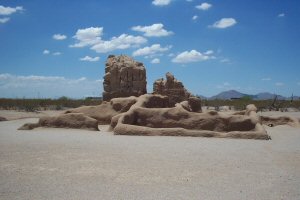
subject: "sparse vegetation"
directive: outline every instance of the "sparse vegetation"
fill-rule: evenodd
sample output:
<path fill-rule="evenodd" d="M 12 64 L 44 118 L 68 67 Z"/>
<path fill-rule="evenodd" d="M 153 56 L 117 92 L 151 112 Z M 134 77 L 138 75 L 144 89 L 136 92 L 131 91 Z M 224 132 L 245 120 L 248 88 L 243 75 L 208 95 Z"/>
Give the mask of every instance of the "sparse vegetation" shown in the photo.
<path fill-rule="evenodd" d="M 7 110 L 17 110 L 31 112 L 45 110 L 60 110 L 68 108 L 74 108 L 86 105 L 86 106 L 97 105 L 101 104 L 102 100 L 103 99 L 95 99 L 91 98 L 81 99 L 71 99 L 67 97 L 60 97 L 62 98 L 54 99 L 16 99 L 4 98 L 0 98 L 0 109 Z"/>
<path fill-rule="evenodd" d="M 57 99 L 18 99 L 0 98 L 0 109 L 7 110 L 17 110 L 31 112 L 39 111 L 44 110 L 61 110 L 69 108 L 74 108 L 86 105 L 86 106 L 97 105 L 102 103 L 102 98 L 93 99 L 95 98 L 76 99 L 72 99 L 64 96 Z M 253 100 L 250 98 L 246 97 L 240 99 L 230 100 L 226 100 L 218 99 L 210 100 L 202 99 L 202 106 L 214 107 L 217 110 L 219 110 L 221 106 L 229 106 L 229 109 L 233 108 L 236 110 L 244 110 L 248 104 L 255 104 L 259 111 L 264 110 L 269 110 L 273 109 L 272 104 L 274 100 L 270 99 L 271 100 Z M 294 101 L 286 100 L 277 100 L 276 102 L 279 106 L 275 109 L 280 111 L 284 111 L 288 108 L 295 108 L 300 109 L 300 100 L 292 100 Z"/>
<path fill-rule="evenodd" d="M 227 106 L 234 107 L 235 110 L 244 110 L 248 104 L 255 104 L 259 111 L 266 110 L 270 110 L 274 108 L 271 108 L 271 107 L 273 100 L 253 100 L 250 98 L 240 98 L 242 99 L 230 100 L 223 100 L 219 99 L 209 100 L 202 100 L 202 105 L 204 106 L 213 107 L 217 108 L 221 106 Z M 281 105 L 280 106 L 277 110 L 283 111 L 287 108 L 295 108 L 300 109 L 300 100 L 288 101 L 290 100 L 281 100 L 277 102 Z"/>

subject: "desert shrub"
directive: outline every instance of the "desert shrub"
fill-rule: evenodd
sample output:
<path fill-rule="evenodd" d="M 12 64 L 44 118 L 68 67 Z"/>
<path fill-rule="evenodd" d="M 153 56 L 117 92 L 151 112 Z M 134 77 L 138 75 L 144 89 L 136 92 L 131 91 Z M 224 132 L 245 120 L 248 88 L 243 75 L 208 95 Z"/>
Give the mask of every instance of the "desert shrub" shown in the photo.
<path fill-rule="evenodd" d="M 24 110 L 27 112 L 35 112 L 37 110 L 34 106 L 30 105 L 28 105 L 24 107 Z"/>
<path fill-rule="evenodd" d="M 65 97 L 60 97 L 62 98 L 54 99 L 16 99 L 4 98 L 0 98 L 0 109 L 11 110 L 19 110 L 31 112 L 39 110 L 59 110 L 67 108 L 74 108 L 86 105 L 87 106 L 93 105 L 97 105 L 101 104 L 102 100 L 100 99 L 72 99 Z"/>
<path fill-rule="evenodd" d="M 60 105 L 56 105 L 55 110 L 62 110 L 64 108 Z"/>

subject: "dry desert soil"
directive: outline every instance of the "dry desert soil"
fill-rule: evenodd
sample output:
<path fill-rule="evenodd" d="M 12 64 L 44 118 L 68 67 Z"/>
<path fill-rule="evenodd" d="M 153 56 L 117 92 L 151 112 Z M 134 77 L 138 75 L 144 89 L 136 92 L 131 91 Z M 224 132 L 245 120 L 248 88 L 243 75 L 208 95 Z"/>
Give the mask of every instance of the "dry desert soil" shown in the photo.
<path fill-rule="evenodd" d="M 155 136 L 118 136 L 106 131 L 109 126 L 99 126 L 101 132 L 69 129 L 39 128 L 29 131 L 21 131 L 16 129 L 27 122 L 37 122 L 37 118 L 16 119 L 11 112 L 8 118 L 16 120 L 0 122 L 0 200 L 13 199 L 39 199 L 43 200 L 88 199 L 171 199 L 228 199 L 232 200 L 249 199 L 279 199 L 296 200 L 300 199 L 300 129 L 288 126 L 265 127 L 273 140 L 259 140 L 181 137 Z M 300 113 L 288 113 L 292 116 L 300 117 Z M 267 115 L 276 115 L 276 113 L 263 113 Z"/>

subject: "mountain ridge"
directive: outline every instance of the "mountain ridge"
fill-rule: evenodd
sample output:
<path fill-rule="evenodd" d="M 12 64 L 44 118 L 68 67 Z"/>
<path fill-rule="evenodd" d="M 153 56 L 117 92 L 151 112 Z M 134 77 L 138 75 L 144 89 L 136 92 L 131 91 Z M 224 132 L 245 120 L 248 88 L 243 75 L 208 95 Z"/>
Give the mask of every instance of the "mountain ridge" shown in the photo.
<path fill-rule="evenodd" d="M 212 100 L 215 99 L 219 99 L 226 100 L 230 99 L 241 98 L 247 96 L 254 100 L 265 100 L 274 99 L 276 95 L 278 100 L 290 100 L 291 98 L 292 97 L 285 97 L 281 95 L 272 93 L 268 92 L 263 92 L 252 95 L 252 94 L 241 93 L 241 92 L 234 90 L 228 90 L 219 93 L 216 95 L 210 97 L 206 97 L 202 95 L 197 95 L 201 97 L 199 98 Z M 295 96 L 292 98 L 297 99 L 300 99 L 300 97 L 299 96 Z"/>

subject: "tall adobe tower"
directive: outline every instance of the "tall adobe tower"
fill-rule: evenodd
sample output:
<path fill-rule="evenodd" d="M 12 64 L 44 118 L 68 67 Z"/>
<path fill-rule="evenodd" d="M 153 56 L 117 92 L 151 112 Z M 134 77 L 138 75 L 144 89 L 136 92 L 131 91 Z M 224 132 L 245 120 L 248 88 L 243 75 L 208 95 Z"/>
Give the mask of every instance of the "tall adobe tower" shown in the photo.
<path fill-rule="evenodd" d="M 108 101 L 113 98 L 121 97 L 138 96 L 142 95 L 147 93 L 146 86 L 147 82 L 146 81 L 146 70 L 143 64 L 134 60 L 130 57 L 123 55 L 118 56 L 110 55 L 106 62 L 104 80 L 103 85 L 104 89 L 103 96 L 103 100 Z"/>

